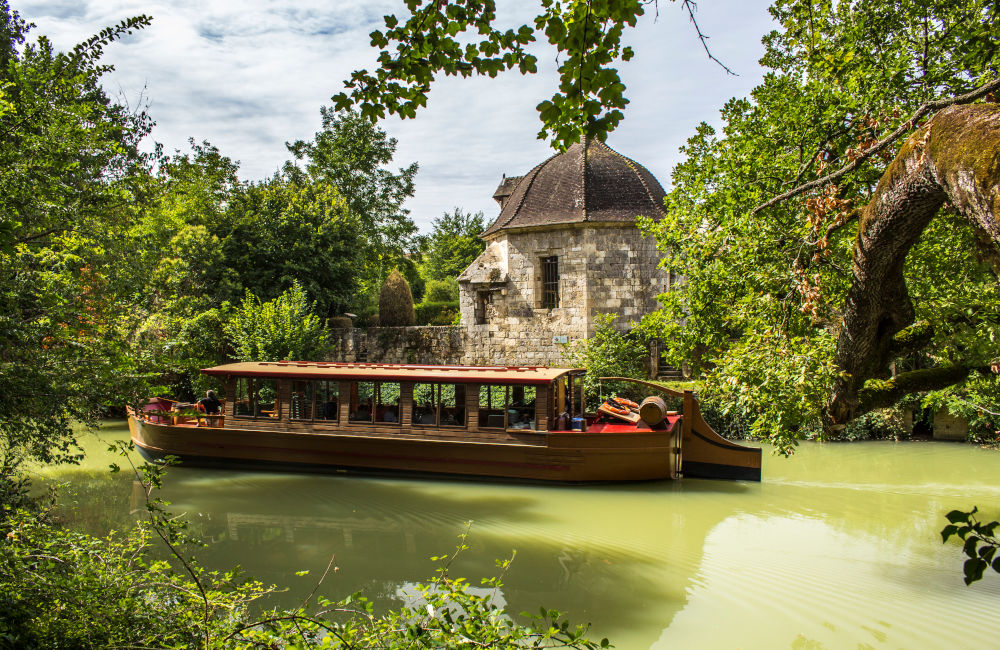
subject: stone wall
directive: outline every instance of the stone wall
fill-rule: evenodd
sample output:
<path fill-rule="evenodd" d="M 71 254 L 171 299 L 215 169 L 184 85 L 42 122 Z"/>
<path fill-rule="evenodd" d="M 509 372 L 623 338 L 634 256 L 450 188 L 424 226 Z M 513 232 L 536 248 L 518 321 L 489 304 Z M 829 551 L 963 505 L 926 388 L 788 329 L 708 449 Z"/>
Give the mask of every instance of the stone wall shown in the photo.
<path fill-rule="evenodd" d="M 499 263 L 489 260 L 500 270 L 496 275 L 507 281 L 492 283 L 462 282 L 460 295 L 461 325 L 468 334 L 465 357 L 469 363 L 508 365 L 516 364 L 555 365 L 564 363 L 563 354 L 566 345 L 589 337 L 594 331 L 596 313 L 616 313 L 618 327 L 625 329 L 628 323 L 656 309 L 656 296 L 669 288 L 669 277 L 658 265 L 659 256 L 652 238 L 644 238 L 634 226 L 587 224 L 566 227 L 503 232 L 490 244 Z M 559 305 L 552 310 L 541 307 L 541 258 L 558 257 L 559 285 Z M 484 323 L 477 316 L 477 301 L 488 294 Z"/>
<path fill-rule="evenodd" d="M 444 365 L 463 364 L 466 336 L 461 327 L 415 326 L 404 327 L 345 328 L 331 330 L 336 348 L 330 357 L 330 361 L 354 363 L 361 362 L 378 363 Z"/>
<path fill-rule="evenodd" d="M 558 354 L 551 354 L 551 335 L 540 342 L 532 337 L 504 332 L 484 339 L 460 327 L 417 326 L 413 327 L 336 329 L 331 331 L 335 342 L 335 350 L 330 356 L 329 361 L 352 363 L 364 362 L 373 363 L 451 365 L 567 365 L 561 354 L 562 346 L 558 346 Z M 512 342 L 520 342 L 516 345 L 508 345 Z"/>

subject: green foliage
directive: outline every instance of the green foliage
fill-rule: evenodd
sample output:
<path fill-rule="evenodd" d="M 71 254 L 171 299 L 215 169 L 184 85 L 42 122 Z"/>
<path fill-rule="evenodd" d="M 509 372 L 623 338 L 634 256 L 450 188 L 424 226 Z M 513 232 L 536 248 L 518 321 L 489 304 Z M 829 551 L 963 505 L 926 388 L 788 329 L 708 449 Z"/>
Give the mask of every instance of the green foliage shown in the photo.
<path fill-rule="evenodd" d="M 150 23 L 146 15 L 130 19 L 106 29 L 68 53 L 57 52 L 45 37 L 28 43 L 29 26 L 4 0 L 0 0 L 0 181 L 0 463 L 0 484 L 17 484 L 18 468 L 26 460 L 45 462 L 70 461 L 76 458 L 73 422 L 94 423 L 109 402 L 131 399 L 141 382 L 125 341 L 131 318 L 134 286 L 130 282 L 128 263 L 132 256 L 123 236 L 135 220 L 134 205 L 146 188 L 148 157 L 139 152 L 139 143 L 152 126 L 149 117 L 110 100 L 102 89 L 102 75 L 109 69 L 99 61 L 106 45 Z"/>
<path fill-rule="evenodd" d="M 903 413 L 900 408 L 887 408 L 874 410 L 864 414 L 848 424 L 843 434 L 844 439 L 851 440 L 886 439 L 899 440 L 907 438 L 909 434 L 904 428 Z"/>
<path fill-rule="evenodd" d="M 382 287 L 379 297 L 379 324 L 386 327 L 405 326 L 412 326 L 415 321 L 415 313 L 412 295 L 407 281 L 398 270 L 392 270 Z"/>
<path fill-rule="evenodd" d="M 393 173 L 386 167 L 392 160 L 398 142 L 370 121 L 353 112 L 321 107 L 322 128 L 311 141 L 297 141 L 287 146 L 297 161 L 305 161 L 305 171 L 288 162 L 284 170 L 286 177 L 300 184 L 308 180 L 334 188 L 346 203 L 347 209 L 356 221 L 353 227 L 359 240 L 356 245 L 362 262 L 355 267 L 360 294 L 352 304 L 352 308 L 359 308 L 375 297 L 382 283 L 392 268 L 404 268 L 408 265 L 407 254 L 417 229 L 402 205 L 414 192 L 413 180 L 418 168 L 416 162 Z"/>
<path fill-rule="evenodd" d="M 941 532 L 942 540 L 945 544 L 953 535 L 964 541 L 963 552 L 968 558 L 963 566 L 964 580 L 967 586 L 981 579 L 988 568 L 992 568 L 995 572 L 1000 573 L 1000 555 L 996 554 L 1000 546 L 1000 538 L 995 534 L 1000 522 L 981 523 L 974 515 L 979 510 L 975 507 L 970 511 L 953 510 L 945 516 L 950 523 Z"/>
<path fill-rule="evenodd" d="M 414 306 L 415 318 L 415 324 L 420 325 L 431 325 L 440 326 L 455 325 L 456 318 L 460 316 L 458 301 L 447 301 L 433 302 L 428 300 Z"/>
<path fill-rule="evenodd" d="M 232 317 L 225 325 L 225 331 L 231 339 L 237 358 L 243 361 L 318 360 L 325 358 L 329 348 L 329 341 L 321 319 L 313 313 L 314 303 L 309 302 L 304 290 L 297 282 L 293 282 L 292 287 L 273 300 L 264 302 L 248 291 L 242 302 L 235 310 Z"/>
<path fill-rule="evenodd" d="M 964 418 L 969 424 L 969 435 L 971 440 L 992 445 L 1000 445 L 1000 376 L 975 374 L 963 384 L 927 394 L 921 401 L 921 406 L 936 409 L 946 408 L 950 414 Z"/>
<path fill-rule="evenodd" d="M 649 376 L 648 367 L 650 354 L 644 338 L 638 330 L 622 332 L 615 326 L 616 314 L 595 314 L 595 333 L 588 339 L 576 341 L 566 347 L 562 355 L 570 365 L 588 369 L 584 381 L 585 394 L 592 403 L 587 406 L 596 408 L 598 400 L 610 392 L 636 399 L 634 385 L 622 382 L 599 383 L 599 377 L 626 377 L 646 380 Z"/>
<path fill-rule="evenodd" d="M 585 637 L 586 627 L 571 626 L 559 612 L 541 609 L 528 626 L 516 623 L 496 601 L 512 559 L 497 562 L 499 575 L 481 580 L 482 590 L 473 590 L 467 580 L 450 576 L 450 566 L 466 548 L 467 530 L 453 555 L 432 558 L 441 565 L 429 582 L 415 584 L 404 607 L 376 615 L 372 603 L 356 594 L 335 602 L 321 597 L 312 604 L 313 595 L 334 566 L 332 560 L 312 593 L 296 609 L 253 612 L 255 601 L 276 590 L 235 572 L 207 572 L 191 554 L 202 543 L 188 534 L 184 518 L 173 515 L 154 493 L 164 483 L 165 467 L 147 464 L 137 467 L 130 462 L 131 442 L 112 445 L 129 464 L 145 497 L 147 521 L 128 534 L 98 538 L 60 528 L 42 516 L 5 507 L 0 525 L 6 533 L 0 540 L 0 648 L 103 647 L 194 647 L 210 650 L 234 648 L 469 648 L 611 648 L 606 638 L 598 644 Z M 151 542 L 155 535 L 166 547 L 174 562 L 157 560 Z"/>
<path fill-rule="evenodd" d="M 479 255 L 485 248 L 485 243 L 478 237 L 485 229 L 483 213 L 465 213 L 457 207 L 450 213 L 446 213 L 432 221 L 432 233 L 422 241 L 421 250 L 423 259 L 421 264 L 422 274 L 431 281 L 454 281 Z M 457 299 L 457 285 L 453 298 L 428 298 L 428 300 L 442 300 Z"/>
<path fill-rule="evenodd" d="M 865 205 L 892 155 L 873 157 L 836 184 L 754 215 L 749 208 L 848 163 L 880 135 L 896 127 L 922 102 L 961 93 L 992 77 L 1000 62 L 995 29 L 997 5 L 977 0 L 833 3 L 781 0 L 770 9 L 779 27 L 765 38 L 763 64 L 772 70 L 747 99 L 731 99 L 722 109 L 722 131 L 702 123 L 683 149 L 688 158 L 673 170 L 673 188 L 666 198 L 666 218 L 644 227 L 655 236 L 664 255 L 663 265 L 682 281 L 660 298 L 664 308 L 643 322 L 643 329 L 665 342 L 665 358 L 675 365 L 688 362 L 707 379 L 707 392 L 751 423 L 753 435 L 768 439 L 787 453 L 794 440 L 815 432 L 836 372 L 832 364 L 847 291 L 851 283 L 857 209 Z M 1000 325 L 1000 290 L 995 272 L 978 256 L 975 236 L 946 210 L 935 218 L 911 253 L 906 266 L 907 284 L 918 320 L 933 323 L 933 335 L 900 351 L 896 370 L 950 363 L 976 365 L 996 356 L 996 330 Z"/>
<path fill-rule="evenodd" d="M 427 282 L 425 292 L 425 300 L 428 302 L 457 302 L 459 298 L 459 289 L 458 282 L 454 279 L 443 279 L 441 280 L 431 280 Z"/>
<path fill-rule="evenodd" d="M 332 97 L 337 109 L 357 107 L 362 117 L 373 121 L 394 113 L 403 118 L 413 118 L 418 108 L 426 105 L 427 94 L 437 73 L 453 76 L 495 75 L 516 68 L 522 75 L 537 72 L 537 58 L 525 48 L 541 36 L 555 47 L 559 79 L 557 92 L 536 107 L 543 125 L 538 138 L 549 138 L 557 148 L 566 149 L 584 134 L 602 139 L 620 123 L 627 100 L 624 95 L 625 86 L 614 64 L 632 59 L 633 49 L 621 43 L 625 30 L 634 26 L 645 11 L 642 0 L 593 1 L 577 0 L 541 0 L 539 12 L 532 24 L 511 29 L 496 27 L 496 1 L 449 2 L 407 1 L 408 16 L 401 19 L 394 15 L 385 16 L 385 30 L 371 33 L 371 45 L 380 49 L 378 70 L 356 70 L 345 84 L 347 91 Z"/>

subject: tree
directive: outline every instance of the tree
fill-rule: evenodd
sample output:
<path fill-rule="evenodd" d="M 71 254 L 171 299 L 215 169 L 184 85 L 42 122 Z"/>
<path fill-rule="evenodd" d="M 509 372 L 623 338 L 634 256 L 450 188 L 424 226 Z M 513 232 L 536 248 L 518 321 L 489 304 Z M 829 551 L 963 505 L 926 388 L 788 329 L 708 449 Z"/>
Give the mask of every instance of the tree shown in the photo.
<path fill-rule="evenodd" d="M 149 159 L 137 149 L 152 124 L 147 116 L 110 100 L 101 88 L 102 76 L 109 68 L 99 61 L 106 45 L 150 23 L 148 16 L 133 17 L 103 31 L 66 53 L 57 52 L 43 36 L 33 43 L 26 42 L 31 26 L 0 0 L 0 86 L 3 90 L 0 123 L 0 396 L 0 493 L 26 460 L 46 462 L 74 460 L 75 422 L 94 423 L 106 405 L 130 398 L 138 382 L 124 337 L 131 327 L 134 286 L 129 285 L 128 265 L 118 263 L 129 258 L 125 235 L 145 193 Z"/>
<path fill-rule="evenodd" d="M 430 280 L 455 280 L 479 255 L 485 248 L 485 243 L 478 237 L 485 229 L 483 212 L 467 213 L 456 207 L 451 213 L 447 212 L 432 221 L 432 232 L 422 243 L 421 247 L 423 276 Z"/>
<path fill-rule="evenodd" d="M 311 142 L 297 141 L 287 146 L 296 159 L 305 161 L 304 172 L 290 163 L 285 165 L 285 174 L 293 182 L 304 184 L 305 178 L 331 186 L 343 197 L 349 210 L 356 218 L 364 260 L 359 279 L 362 296 L 372 298 L 392 268 L 402 267 L 417 229 L 402 205 L 414 192 L 413 180 L 418 168 L 416 162 L 394 173 L 384 167 L 392 161 L 397 142 L 370 121 L 351 111 L 338 112 L 328 107 L 321 107 L 322 127 Z"/>
<path fill-rule="evenodd" d="M 666 341 L 670 361 L 694 360 L 706 374 L 708 391 L 752 421 L 751 430 L 788 450 L 794 438 L 818 432 L 836 386 L 857 369 L 847 366 L 837 348 L 846 343 L 845 305 L 856 275 L 858 218 L 879 194 L 878 182 L 893 177 L 892 154 L 876 145 L 882 131 L 909 132 L 909 117 L 926 101 L 960 95 L 994 76 L 1000 58 L 995 35 L 985 26 L 993 21 L 997 7 L 982 2 L 898 3 L 815 3 L 778 1 L 771 11 L 782 27 L 765 38 L 767 49 L 762 62 L 774 70 L 748 99 L 733 99 L 722 109 L 723 133 L 703 124 L 685 147 L 688 158 L 674 170 L 674 188 L 666 198 L 667 217 L 650 228 L 665 254 L 664 264 L 686 280 L 662 299 L 665 308 L 644 324 Z M 913 304 L 916 327 L 900 335 L 895 352 L 868 367 L 878 378 L 933 366 L 980 366 L 997 353 L 992 341 L 1000 326 L 1000 300 L 996 272 L 979 252 L 976 237 L 953 205 L 919 228 L 888 229 L 877 251 L 909 250 L 908 257 L 894 257 Z M 773 203 L 761 211 L 750 210 L 794 186 L 817 181 L 803 197 Z M 942 154 L 966 146 L 956 139 L 940 140 Z M 820 182 L 832 168 L 852 166 L 848 173 Z M 920 384 L 910 383 L 907 392 L 922 390 Z M 855 374 L 859 383 L 874 376 Z"/>
<path fill-rule="evenodd" d="M 645 0 L 541 0 L 539 13 L 531 24 L 507 30 L 496 26 L 496 0 L 464 0 L 448 2 L 425 0 L 407 0 L 408 17 L 384 16 L 385 30 L 371 32 L 371 46 L 381 48 L 378 69 L 355 71 L 345 85 L 348 90 L 332 97 L 337 110 L 357 107 L 362 117 L 373 120 L 384 118 L 387 113 L 410 119 L 424 105 L 436 72 L 452 76 L 496 75 L 515 68 L 523 75 L 537 72 L 537 58 L 525 48 L 542 35 L 556 48 L 559 82 L 557 92 L 537 106 L 542 124 L 539 139 L 549 138 L 556 149 L 565 150 L 584 134 L 603 140 L 621 121 L 626 104 L 625 87 L 614 65 L 632 59 L 633 49 L 622 44 L 622 35 L 645 14 Z M 695 27 L 694 4 L 689 0 L 680 0 Z M 706 37 L 698 31 L 703 46 Z"/>
<path fill-rule="evenodd" d="M 351 210 L 337 189 L 324 180 L 312 180 L 277 176 L 269 180 L 245 185 L 235 192 L 227 209 L 228 230 L 221 245 L 227 267 L 234 272 L 241 287 L 251 289 L 262 298 L 272 299 L 298 282 L 314 303 L 316 313 L 323 317 L 341 315 L 356 303 L 358 293 L 364 281 L 364 267 L 367 262 L 365 222 Z"/>
<path fill-rule="evenodd" d="M 414 324 L 415 319 L 413 298 L 407 281 L 398 270 L 393 270 L 383 285 L 379 297 L 379 325 L 384 326 L 409 326 Z"/>
<path fill-rule="evenodd" d="M 262 301 L 247 290 L 245 297 L 225 326 L 225 331 L 230 337 L 237 358 L 242 361 L 266 361 L 323 359 L 328 351 L 329 343 L 322 320 L 314 314 L 314 303 L 309 302 L 305 292 L 297 282 L 293 282 L 292 287 L 272 301 Z"/>

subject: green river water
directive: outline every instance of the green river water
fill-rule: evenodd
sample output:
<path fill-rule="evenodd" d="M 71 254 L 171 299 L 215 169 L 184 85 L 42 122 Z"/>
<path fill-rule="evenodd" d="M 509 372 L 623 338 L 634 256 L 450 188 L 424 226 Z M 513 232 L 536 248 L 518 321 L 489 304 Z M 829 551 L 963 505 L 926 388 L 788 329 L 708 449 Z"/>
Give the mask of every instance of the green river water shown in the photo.
<path fill-rule="evenodd" d="M 328 577 L 319 592 L 334 599 L 360 590 L 387 607 L 398 603 L 409 585 L 432 576 L 436 565 L 428 558 L 452 551 L 467 522 L 472 521 L 469 545 L 451 571 L 474 581 L 494 573 L 494 560 L 518 551 L 501 594 L 512 612 L 537 611 L 539 605 L 567 612 L 572 622 L 592 622 L 592 637 L 607 636 L 621 649 L 676 648 L 852 648 L 1000 648 L 1000 575 L 991 573 L 969 588 L 962 582 L 960 546 L 939 540 L 946 511 L 978 505 L 987 519 L 1000 518 L 1000 453 L 962 444 L 931 442 L 869 442 L 848 444 L 803 444 L 791 460 L 765 454 L 762 484 L 695 480 L 598 487 L 540 486 L 478 482 L 177 468 L 169 470 L 162 496 L 212 545 L 197 554 L 205 566 L 223 569 L 238 564 L 259 579 L 292 587 L 282 598 L 289 605 L 309 592 L 333 553 L 339 570 Z M 42 469 L 45 479 L 59 482 L 68 517 L 92 534 L 125 527 L 143 514 L 141 492 L 126 472 L 111 476 L 106 467 L 116 459 L 104 450 L 105 441 L 128 438 L 125 423 L 110 423 L 99 433 L 84 436 L 88 457 L 83 466 Z M 292 575 L 307 568 L 311 576 Z"/>

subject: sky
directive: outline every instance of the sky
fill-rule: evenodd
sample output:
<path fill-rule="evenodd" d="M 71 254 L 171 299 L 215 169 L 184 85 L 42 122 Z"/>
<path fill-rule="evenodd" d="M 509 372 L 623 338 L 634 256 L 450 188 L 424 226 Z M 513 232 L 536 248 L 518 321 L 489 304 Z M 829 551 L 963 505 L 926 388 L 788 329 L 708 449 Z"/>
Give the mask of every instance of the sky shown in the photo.
<path fill-rule="evenodd" d="M 150 139 L 163 145 L 165 152 L 187 151 L 189 138 L 214 144 L 224 154 L 240 162 L 240 178 L 259 181 L 275 173 L 290 156 L 284 143 L 311 138 L 320 127 L 320 106 L 329 105 L 353 70 L 374 67 L 378 51 L 370 45 L 369 32 L 382 28 L 384 14 L 406 15 L 402 0 L 11 0 L 12 7 L 37 26 L 33 35 L 47 35 L 59 49 L 67 49 L 107 26 L 138 13 L 153 17 L 151 26 L 106 49 L 105 61 L 116 66 L 104 83 L 108 92 L 135 107 L 145 102 L 156 125 Z M 610 147 L 646 166 L 668 188 L 671 170 L 683 158 L 678 150 L 702 120 L 719 127 L 719 110 L 730 97 L 745 97 L 763 78 L 761 37 L 773 28 L 765 0 L 700 0 L 696 16 L 713 54 L 737 74 L 732 76 L 708 58 L 680 3 L 658 0 L 624 38 L 637 55 L 619 67 L 630 102 L 623 121 L 607 140 Z M 483 211 L 489 224 L 500 211 L 492 196 L 503 175 L 522 175 L 554 153 L 547 143 L 536 138 L 540 127 L 535 106 L 557 88 L 555 50 L 541 42 L 532 49 L 539 59 L 539 73 L 526 77 L 512 70 L 496 78 L 438 78 L 432 87 L 427 107 L 412 121 L 389 116 L 380 126 L 398 141 L 393 168 L 419 163 L 415 194 L 405 205 L 422 232 L 429 232 L 433 219 L 457 207 L 469 212 Z M 498 24 L 507 28 L 529 23 L 538 12 L 539 0 L 498 0 Z"/>

